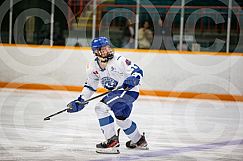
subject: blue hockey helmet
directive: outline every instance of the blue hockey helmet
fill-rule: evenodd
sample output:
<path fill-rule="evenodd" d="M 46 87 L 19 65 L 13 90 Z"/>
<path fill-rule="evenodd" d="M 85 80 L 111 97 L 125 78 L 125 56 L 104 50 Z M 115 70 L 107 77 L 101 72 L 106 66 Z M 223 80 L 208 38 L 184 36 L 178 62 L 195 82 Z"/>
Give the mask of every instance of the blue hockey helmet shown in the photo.
<path fill-rule="evenodd" d="M 91 47 L 93 52 L 101 61 L 102 62 L 108 62 L 108 60 L 112 59 L 114 55 L 113 50 L 112 52 L 111 46 L 109 40 L 105 37 L 100 37 L 93 39 L 93 41 L 91 43 Z"/>
<path fill-rule="evenodd" d="M 100 50 L 100 48 L 108 45 L 110 46 L 110 44 L 109 40 L 105 37 L 100 37 L 93 39 L 93 41 L 91 43 L 92 51 L 95 53 L 96 50 Z"/>

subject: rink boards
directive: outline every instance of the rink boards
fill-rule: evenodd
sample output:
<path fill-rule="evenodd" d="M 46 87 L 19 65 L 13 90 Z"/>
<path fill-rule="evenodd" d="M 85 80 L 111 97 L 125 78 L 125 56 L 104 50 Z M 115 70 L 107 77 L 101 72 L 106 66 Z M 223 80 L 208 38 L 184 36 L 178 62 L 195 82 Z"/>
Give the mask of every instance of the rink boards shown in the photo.
<path fill-rule="evenodd" d="M 243 101 L 243 75 L 240 74 L 243 67 L 243 54 L 238 53 L 228 54 L 230 53 L 190 52 L 147 50 L 114 49 L 117 53 L 124 56 L 138 64 L 144 71 L 144 78 L 141 87 L 141 93 L 146 95 L 155 96 L 169 96 L 187 98 L 203 98 L 218 99 Z M 43 85 L 51 89 L 60 88 L 73 91 L 80 90 L 86 78 L 85 68 L 87 63 L 92 59 L 93 55 L 89 48 L 55 47 L 38 46 L 32 45 L 28 47 L 21 45 L 16 46 L 12 45 L 4 45 L 0 47 L 0 86 L 3 87 L 13 88 L 14 84 L 21 88 L 27 84 L 35 89 L 40 89 L 35 86 Z"/>

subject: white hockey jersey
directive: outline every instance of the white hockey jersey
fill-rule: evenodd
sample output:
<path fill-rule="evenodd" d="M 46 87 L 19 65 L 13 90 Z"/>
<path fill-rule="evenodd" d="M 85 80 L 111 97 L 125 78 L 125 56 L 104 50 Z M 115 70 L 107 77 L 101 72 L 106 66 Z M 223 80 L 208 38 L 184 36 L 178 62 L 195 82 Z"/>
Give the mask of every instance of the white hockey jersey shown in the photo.
<path fill-rule="evenodd" d="M 84 88 L 82 91 L 81 95 L 86 99 L 90 98 L 92 95 L 96 90 L 99 84 L 101 84 L 104 88 L 109 87 L 117 87 L 121 86 L 126 78 L 130 76 L 140 77 L 140 83 L 143 76 L 143 72 L 137 65 L 133 63 L 129 60 L 124 57 L 114 53 L 114 57 L 110 60 L 109 60 L 105 69 L 103 69 L 100 67 L 98 62 L 98 58 L 96 58 L 87 65 L 87 71 L 86 69 L 87 75 L 87 79 L 85 83 Z M 136 86 L 135 87 L 130 90 L 130 91 L 134 91 L 138 92 L 140 87 Z"/>

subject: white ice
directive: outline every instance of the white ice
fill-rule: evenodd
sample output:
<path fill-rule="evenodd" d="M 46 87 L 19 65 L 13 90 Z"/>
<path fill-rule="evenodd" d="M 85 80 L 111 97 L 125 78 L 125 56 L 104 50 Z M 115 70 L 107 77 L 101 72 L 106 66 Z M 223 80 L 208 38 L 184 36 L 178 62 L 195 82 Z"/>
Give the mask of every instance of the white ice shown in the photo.
<path fill-rule="evenodd" d="M 207 100 L 185 99 L 169 98 L 149 97 L 141 96 L 134 106 L 131 117 L 137 124 L 141 132 L 145 132 L 146 138 L 148 142 L 150 150 L 146 151 L 136 150 L 130 150 L 125 148 L 125 143 L 128 139 L 122 131 L 120 135 L 120 155 L 97 154 L 95 151 L 95 144 L 105 140 L 100 130 L 94 109 L 94 107 L 98 100 L 89 103 L 85 109 L 77 113 L 71 114 L 65 112 L 54 117 L 47 121 L 43 121 L 44 117 L 61 110 L 65 108 L 66 104 L 78 96 L 79 92 L 49 91 L 23 90 L 13 89 L 0 89 L 0 160 L 57 160 L 70 161 L 75 160 L 79 161 L 94 160 L 144 160 L 159 161 L 163 160 L 174 161 L 210 161 L 214 160 L 239 161 L 243 161 L 243 103 Z"/>

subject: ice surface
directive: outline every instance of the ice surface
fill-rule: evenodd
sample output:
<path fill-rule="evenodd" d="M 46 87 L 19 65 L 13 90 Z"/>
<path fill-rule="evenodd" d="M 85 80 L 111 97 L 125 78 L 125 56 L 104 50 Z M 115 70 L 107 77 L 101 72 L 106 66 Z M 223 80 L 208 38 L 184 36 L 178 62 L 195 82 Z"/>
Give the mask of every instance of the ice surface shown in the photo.
<path fill-rule="evenodd" d="M 95 144 L 105 140 L 100 130 L 94 109 L 94 107 L 98 100 L 89 103 L 85 109 L 77 113 L 71 114 L 65 112 L 52 118 L 48 121 L 43 121 L 44 117 L 63 109 L 68 102 L 76 98 L 80 94 L 76 92 L 50 91 L 23 90 L 10 89 L 0 89 L 0 160 L 46 160 L 71 161 L 102 160 L 106 161 L 125 160 L 178 161 L 224 160 L 227 161 L 243 161 L 243 103 L 206 100 L 180 99 L 172 98 L 161 98 L 141 96 L 134 106 L 131 117 L 137 124 L 141 132 L 145 132 L 147 140 L 149 144 L 150 151 L 130 150 L 125 148 L 125 143 L 128 139 L 122 131 L 120 137 L 121 146 L 119 155 L 97 154 L 95 151 Z"/>

